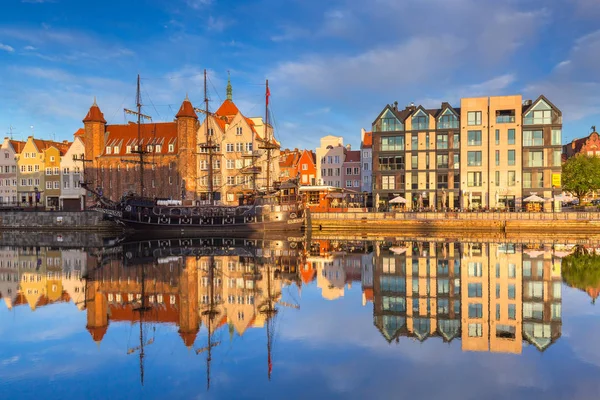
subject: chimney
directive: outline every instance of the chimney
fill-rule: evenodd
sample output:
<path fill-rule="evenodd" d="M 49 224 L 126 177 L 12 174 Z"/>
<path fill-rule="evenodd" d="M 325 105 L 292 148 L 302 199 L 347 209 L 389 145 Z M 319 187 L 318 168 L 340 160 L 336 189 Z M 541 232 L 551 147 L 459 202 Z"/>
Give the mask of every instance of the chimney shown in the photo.
<path fill-rule="evenodd" d="M 394 106 L 393 108 L 396 112 L 398 109 L 398 101 L 394 101 Z"/>
<path fill-rule="evenodd" d="M 525 100 L 524 102 L 524 106 L 531 106 L 532 104 L 532 100 Z"/>
<path fill-rule="evenodd" d="M 441 108 L 443 109 L 446 108 L 450 107 L 449 103 L 447 102 L 442 102 Z"/>

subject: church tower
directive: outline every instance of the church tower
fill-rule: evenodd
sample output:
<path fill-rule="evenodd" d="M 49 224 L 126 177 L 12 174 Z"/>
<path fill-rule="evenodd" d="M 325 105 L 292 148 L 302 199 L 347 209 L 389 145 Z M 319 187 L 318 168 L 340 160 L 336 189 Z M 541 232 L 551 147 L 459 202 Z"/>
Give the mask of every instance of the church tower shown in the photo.
<path fill-rule="evenodd" d="M 81 165 L 84 171 L 85 181 L 90 183 L 94 188 L 102 185 L 99 181 L 97 172 L 99 168 L 97 159 L 102 153 L 105 143 L 106 121 L 94 97 L 94 103 L 90 108 L 86 116 L 83 120 L 85 132 L 83 136 L 85 148 L 85 159 L 92 160 L 92 164 Z"/>
<path fill-rule="evenodd" d="M 179 282 L 180 295 L 179 324 L 179 333 L 183 340 L 186 347 L 190 348 L 193 344 L 199 331 L 198 286 L 198 269 L 197 262 L 195 257 L 186 257 L 185 264 L 181 271 L 181 276 Z"/>

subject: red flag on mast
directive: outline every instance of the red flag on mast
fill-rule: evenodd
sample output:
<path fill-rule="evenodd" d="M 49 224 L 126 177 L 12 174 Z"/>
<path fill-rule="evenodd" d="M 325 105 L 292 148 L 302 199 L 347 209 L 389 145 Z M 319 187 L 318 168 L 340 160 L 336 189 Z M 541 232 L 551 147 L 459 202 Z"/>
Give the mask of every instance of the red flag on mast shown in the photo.
<path fill-rule="evenodd" d="M 270 91 L 268 85 L 268 84 L 267 82 L 266 93 L 266 101 L 267 107 L 269 103 Z"/>

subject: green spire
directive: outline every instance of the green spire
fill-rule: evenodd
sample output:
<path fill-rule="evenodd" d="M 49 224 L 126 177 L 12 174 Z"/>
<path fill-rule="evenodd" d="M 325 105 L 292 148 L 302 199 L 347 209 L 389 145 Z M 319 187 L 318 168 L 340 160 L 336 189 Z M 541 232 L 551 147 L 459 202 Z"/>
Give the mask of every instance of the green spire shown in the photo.
<path fill-rule="evenodd" d="M 227 99 L 231 101 L 232 99 L 232 86 L 230 80 L 230 74 L 228 70 L 228 82 L 226 91 L 227 97 Z"/>

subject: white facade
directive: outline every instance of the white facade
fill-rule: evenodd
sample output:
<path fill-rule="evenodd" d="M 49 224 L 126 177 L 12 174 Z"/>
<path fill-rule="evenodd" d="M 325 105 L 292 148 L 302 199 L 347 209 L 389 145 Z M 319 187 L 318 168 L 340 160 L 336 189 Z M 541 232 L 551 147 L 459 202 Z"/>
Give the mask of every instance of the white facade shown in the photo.
<path fill-rule="evenodd" d="M 79 200 L 79 208 L 81 211 L 84 207 L 85 195 L 85 190 L 81 188 L 80 181 L 83 181 L 83 161 L 74 161 L 74 155 L 79 159 L 84 158 L 85 148 L 83 141 L 79 136 L 75 136 L 74 140 L 66 153 L 61 159 L 60 165 L 61 167 L 61 194 L 59 200 L 60 209 L 63 209 L 65 204 L 65 200 Z"/>
<path fill-rule="evenodd" d="M 85 306 L 85 281 L 82 277 L 86 275 L 87 259 L 87 254 L 85 251 L 77 249 L 70 249 L 61 251 L 63 269 L 62 274 L 62 285 L 64 290 L 68 293 L 71 300 L 77 307 L 78 309 L 83 310 Z"/>
<path fill-rule="evenodd" d="M 5 138 L 0 149 L 0 205 L 5 204 L 17 204 L 17 169 L 16 152 L 14 147 L 9 138 Z"/>
<path fill-rule="evenodd" d="M 18 249 L 6 246 L 4 247 L 0 247 L 0 298 L 4 299 L 7 308 L 11 309 L 19 287 Z"/>
<path fill-rule="evenodd" d="M 343 137 L 328 135 L 320 139 L 320 147 L 316 148 L 316 171 L 318 179 L 318 184 L 323 185 L 325 181 L 322 174 L 321 169 L 321 163 L 323 158 L 328 151 L 332 148 L 340 146 L 343 147 Z"/>

